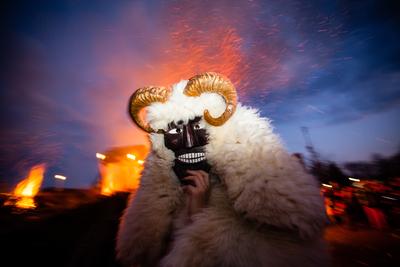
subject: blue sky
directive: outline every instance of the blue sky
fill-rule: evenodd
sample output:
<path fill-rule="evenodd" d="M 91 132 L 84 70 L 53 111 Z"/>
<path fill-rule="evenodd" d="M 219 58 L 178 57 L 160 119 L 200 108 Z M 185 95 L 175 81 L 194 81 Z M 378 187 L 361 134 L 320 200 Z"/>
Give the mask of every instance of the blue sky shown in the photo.
<path fill-rule="evenodd" d="M 151 84 L 169 84 L 203 71 L 219 71 L 230 77 L 237 87 L 240 101 L 259 109 L 262 115 L 271 118 L 277 132 L 291 152 L 306 153 L 300 127 L 307 126 L 316 149 L 324 159 L 340 162 L 368 160 L 373 153 L 389 155 L 399 150 L 400 144 L 400 127 L 398 121 L 400 113 L 400 57 L 398 29 L 400 25 L 394 1 L 298 1 L 292 0 L 270 1 L 207 1 L 201 4 L 191 1 L 69 1 L 10 1 L 2 6 L 1 78 L 0 83 L 2 123 L 3 129 L 0 135 L 0 177 L 3 186 L 15 184 L 32 165 L 45 162 L 47 166 L 45 185 L 51 187 L 53 174 L 60 173 L 68 176 L 67 187 L 87 187 L 95 180 L 97 173 L 95 153 L 113 147 L 146 142 L 145 135 L 134 127 L 125 111 L 129 95 L 138 87 Z"/>

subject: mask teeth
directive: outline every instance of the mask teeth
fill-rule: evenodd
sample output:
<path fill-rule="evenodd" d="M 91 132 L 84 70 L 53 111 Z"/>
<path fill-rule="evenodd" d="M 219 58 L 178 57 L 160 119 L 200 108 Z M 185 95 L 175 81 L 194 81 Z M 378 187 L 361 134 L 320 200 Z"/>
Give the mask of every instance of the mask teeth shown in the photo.
<path fill-rule="evenodd" d="M 205 153 L 201 153 L 202 152 L 198 153 L 189 153 L 178 156 L 178 159 L 183 162 L 188 163 L 196 163 L 205 160 Z"/>

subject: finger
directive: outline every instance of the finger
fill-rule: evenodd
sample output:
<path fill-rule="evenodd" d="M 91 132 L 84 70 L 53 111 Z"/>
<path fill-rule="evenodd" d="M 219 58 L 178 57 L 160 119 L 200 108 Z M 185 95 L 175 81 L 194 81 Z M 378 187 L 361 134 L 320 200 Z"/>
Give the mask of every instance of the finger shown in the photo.
<path fill-rule="evenodd" d="M 207 173 L 201 170 L 188 170 L 186 171 L 193 175 L 203 175 L 201 176 L 205 175 L 209 175 Z"/>
<path fill-rule="evenodd" d="M 198 178 L 200 186 L 201 184 L 200 188 L 204 191 L 207 189 L 207 185 L 204 177 L 199 173 L 196 174 L 196 175 Z"/>
<path fill-rule="evenodd" d="M 184 177 L 184 180 L 191 181 L 194 183 L 195 187 L 200 187 L 198 188 L 202 187 L 202 184 L 200 180 L 199 176 L 192 175 Z"/>
<path fill-rule="evenodd" d="M 203 176 L 203 174 L 196 170 L 197 171 L 192 171 L 194 170 L 190 171 L 190 174 L 192 174 L 192 176 L 196 176 L 199 182 L 199 187 L 203 189 L 203 190 L 207 189 L 208 185 L 207 180 L 206 182 L 207 178 Z"/>
<path fill-rule="evenodd" d="M 206 172 L 202 171 L 198 171 L 198 173 L 201 177 L 202 181 L 202 183 L 207 190 L 209 187 L 209 176 Z"/>
<path fill-rule="evenodd" d="M 207 173 L 203 171 L 200 172 L 204 183 L 207 189 L 208 187 L 209 189 L 210 181 L 209 177 L 208 173 Z"/>
<path fill-rule="evenodd" d="M 206 172 L 202 170 L 197 170 L 197 172 L 199 172 L 202 176 L 207 177 L 209 177 L 209 173 Z"/>
<path fill-rule="evenodd" d="M 209 185 L 209 174 L 206 172 L 202 170 L 189 170 L 187 171 L 191 173 L 189 174 L 195 175 L 199 175 L 201 176 L 205 186 L 208 187 Z"/>
<path fill-rule="evenodd" d="M 198 176 L 190 176 L 188 180 L 195 184 L 192 184 L 191 186 L 189 194 L 194 195 L 202 194 L 208 190 L 206 189 L 202 183 L 201 178 Z"/>

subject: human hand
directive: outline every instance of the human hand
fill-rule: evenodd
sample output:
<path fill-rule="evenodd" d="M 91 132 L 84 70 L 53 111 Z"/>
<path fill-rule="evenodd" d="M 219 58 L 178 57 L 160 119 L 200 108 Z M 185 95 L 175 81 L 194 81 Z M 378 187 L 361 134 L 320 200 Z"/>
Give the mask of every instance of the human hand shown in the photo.
<path fill-rule="evenodd" d="M 191 184 L 189 184 L 182 186 L 183 191 L 185 192 L 188 198 L 187 203 L 187 209 L 189 218 L 194 214 L 198 212 L 206 206 L 208 198 L 209 188 L 210 183 L 209 180 L 209 174 L 201 170 L 188 170 L 188 176 L 183 179 L 187 181 L 191 181 Z"/>

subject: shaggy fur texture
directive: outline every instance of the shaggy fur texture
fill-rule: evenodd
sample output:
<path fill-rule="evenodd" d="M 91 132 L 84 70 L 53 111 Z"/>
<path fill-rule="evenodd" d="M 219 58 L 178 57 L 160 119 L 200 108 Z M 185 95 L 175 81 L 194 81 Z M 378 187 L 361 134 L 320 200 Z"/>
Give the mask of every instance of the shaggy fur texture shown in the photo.
<path fill-rule="evenodd" d="M 235 113 L 225 124 L 219 127 L 213 127 L 203 122 L 209 134 L 209 143 L 206 148 L 206 156 L 212 167 L 211 176 L 220 178 L 220 183 L 213 183 L 208 206 L 199 213 L 195 215 L 191 224 L 187 225 L 182 220 L 184 196 L 177 178 L 171 169 L 174 158 L 174 153 L 164 146 L 164 138 L 162 134 L 151 134 L 152 151 L 147 158 L 138 191 L 131 198 L 122 218 L 117 238 L 117 257 L 126 266 L 205 266 L 323 266 L 327 266 L 325 246 L 321 238 L 321 231 L 326 219 L 323 205 L 317 184 L 311 176 L 305 173 L 301 165 L 285 151 L 278 137 L 274 134 L 269 121 L 259 116 L 257 111 L 239 104 Z M 174 86 L 172 95 L 166 104 L 155 103 L 148 107 L 148 120 L 154 129 L 167 129 L 168 122 L 182 120 L 187 121 L 197 116 L 202 116 L 206 108 L 216 117 L 223 112 L 225 105 L 221 97 L 214 94 L 203 94 L 199 97 L 187 97 L 182 93 L 187 81 L 182 81 Z"/>

